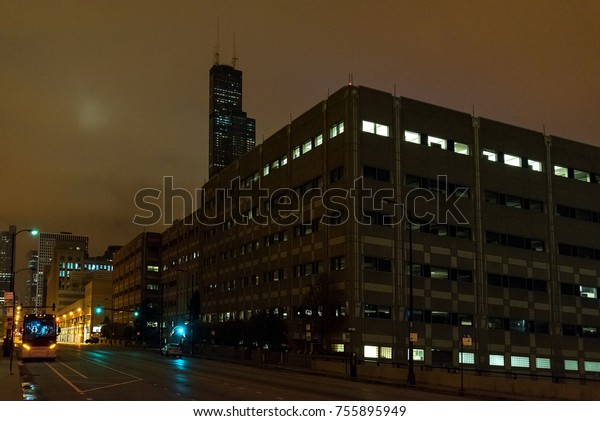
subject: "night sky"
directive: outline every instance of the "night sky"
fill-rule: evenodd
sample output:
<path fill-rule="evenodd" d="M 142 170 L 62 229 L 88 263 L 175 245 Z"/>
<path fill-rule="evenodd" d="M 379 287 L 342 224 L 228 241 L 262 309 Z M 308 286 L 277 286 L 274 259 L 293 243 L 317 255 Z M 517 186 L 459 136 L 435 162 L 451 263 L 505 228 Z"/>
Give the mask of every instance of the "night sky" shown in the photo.
<path fill-rule="evenodd" d="M 201 187 L 208 175 L 208 72 L 213 63 L 219 19 L 221 63 L 231 64 L 235 34 L 239 69 L 244 72 L 244 109 L 257 123 L 257 143 L 267 137 L 347 83 L 351 72 L 354 83 L 401 95 L 470 113 L 524 127 L 600 146 L 600 1 L 266 1 L 26 1 L 0 0 L 0 90 L 1 186 L 0 229 L 36 227 L 45 232 L 69 231 L 90 237 L 90 254 L 102 254 L 108 244 L 124 244 L 144 229 L 131 223 L 137 211 L 132 200 L 137 190 L 161 185 L 163 176 L 174 176 L 175 186 L 192 190 Z M 19 235 L 17 254 L 22 255 L 36 243 Z"/>

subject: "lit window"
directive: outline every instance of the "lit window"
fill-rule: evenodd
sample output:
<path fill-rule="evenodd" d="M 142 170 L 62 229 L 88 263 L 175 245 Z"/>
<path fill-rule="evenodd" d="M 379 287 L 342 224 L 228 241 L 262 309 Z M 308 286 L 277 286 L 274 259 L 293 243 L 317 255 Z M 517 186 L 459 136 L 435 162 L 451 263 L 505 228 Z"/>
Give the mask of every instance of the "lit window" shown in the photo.
<path fill-rule="evenodd" d="M 379 347 L 375 346 L 365 345 L 364 348 L 364 358 L 378 358 L 378 355 Z"/>
<path fill-rule="evenodd" d="M 425 361 L 425 353 L 424 349 L 421 349 L 413 348 L 413 360 L 416 361 Z"/>
<path fill-rule="evenodd" d="M 375 132 L 375 124 L 376 123 L 363 120 L 362 123 L 362 131 L 365 132 L 374 134 Z"/>
<path fill-rule="evenodd" d="M 542 166 L 541 162 L 529 159 L 528 160 L 528 165 L 529 169 L 533 171 L 540 172 L 542 171 Z"/>
<path fill-rule="evenodd" d="M 578 361 L 576 360 L 565 360 L 564 362 L 564 366 L 565 370 L 570 371 L 578 371 Z"/>
<path fill-rule="evenodd" d="M 579 286 L 580 292 L 580 296 L 590 298 L 598 298 L 597 292 L 597 288 L 593 287 Z"/>
<path fill-rule="evenodd" d="M 340 353 L 344 352 L 344 344 L 331 344 L 331 348 L 333 352 L 337 352 Z"/>
<path fill-rule="evenodd" d="M 465 155 L 469 155 L 469 145 L 458 142 L 455 142 L 454 145 L 454 152 L 460 154 Z"/>
<path fill-rule="evenodd" d="M 379 135 L 380 136 L 389 137 L 389 126 L 381 124 L 376 124 L 375 127 L 375 134 Z"/>
<path fill-rule="evenodd" d="M 263 176 L 264 176 L 268 175 L 270 171 L 270 167 L 268 163 L 267 165 L 264 166 L 263 171 Z"/>
<path fill-rule="evenodd" d="M 288 159 L 287 160 L 287 155 L 285 155 L 280 158 L 280 166 L 282 167 L 286 165 L 287 165 Z"/>
<path fill-rule="evenodd" d="M 574 172 L 574 178 L 577 180 L 588 182 L 592 181 L 591 180 L 590 174 L 587 172 L 575 169 Z"/>
<path fill-rule="evenodd" d="M 486 159 L 493 162 L 497 162 L 498 159 L 497 154 L 495 151 L 488 149 L 483 149 L 483 156 L 487 158 Z"/>
<path fill-rule="evenodd" d="M 567 168 L 555 165 L 554 168 L 554 174 L 557 176 L 564 177 L 568 177 L 568 170 Z"/>
<path fill-rule="evenodd" d="M 508 154 L 504 154 L 504 163 L 507 165 L 515 167 L 521 167 L 522 165 L 521 161 L 522 162 L 520 157 L 515 156 Z"/>
<path fill-rule="evenodd" d="M 323 136 L 321 133 L 314 138 L 314 145 L 315 147 L 320 146 L 323 142 Z"/>
<path fill-rule="evenodd" d="M 296 146 L 293 150 L 292 156 L 294 160 L 295 159 L 298 158 L 301 154 L 300 146 Z"/>
<path fill-rule="evenodd" d="M 271 163 L 271 169 L 275 169 L 279 168 L 280 164 L 279 160 L 276 160 Z"/>
<path fill-rule="evenodd" d="M 389 137 L 389 126 L 364 120 L 362 122 L 362 131 L 369 133 L 375 134 L 380 136 Z"/>
<path fill-rule="evenodd" d="M 467 364 L 474 364 L 475 360 L 474 353 L 470 352 L 459 352 L 459 365 L 460 363 Z"/>
<path fill-rule="evenodd" d="M 584 361 L 584 368 L 586 372 L 600 372 L 600 362 L 586 361 Z"/>
<path fill-rule="evenodd" d="M 389 347 L 384 346 L 380 347 L 380 358 L 385 359 L 391 359 L 392 357 L 392 347 Z"/>
<path fill-rule="evenodd" d="M 525 368 L 529 368 L 530 366 L 530 362 L 528 357 L 518 356 L 511 356 L 511 366 L 514 367 Z"/>
<path fill-rule="evenodd" d="M 340 134 L 344 132 L 344 123 L 343 121 L 331 126 L 330 131 L 330 138 L 333 138 Z"/>
<path fill-rule="evenodd" d="M 504 366 L 504 355 L 492 354 L 490 354 L 489 357 L 489 365 L 492 366 Z"/>
<path fill-rule="evenodd" d="M 439 138 L 431 136 L 428 136 L 428 146 L 433 147 L 434 147 L 446 150 L 447 148 L 447 141 L 444 139 Z"/>
<path fill-rule="evenodd" d="M 405 141 L 411 143 L 420 144 L 421 142 L 419 133 L 409 131 L 405 131 Z"/>
<path fill-rule="evenodd" d="M 537 359 L 536 357 L 536 368 L 541 369 L 551 369 L 551 363 L 549 358 L 538 357 Z"/>
<path fill-rule="evenodd" d="M 309 152 L 312 148 L 312 139 L 308 139 L 310 140 L 305 141 L 302 148 L 302 152 L 303 154 Z"/>

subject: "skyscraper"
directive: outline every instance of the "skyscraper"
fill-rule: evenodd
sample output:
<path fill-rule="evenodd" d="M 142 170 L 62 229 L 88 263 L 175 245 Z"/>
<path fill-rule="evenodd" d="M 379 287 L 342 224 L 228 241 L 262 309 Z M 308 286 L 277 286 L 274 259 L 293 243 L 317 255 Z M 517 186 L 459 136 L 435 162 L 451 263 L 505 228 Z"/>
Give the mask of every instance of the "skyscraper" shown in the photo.
<path fill-rule="evenodd" d="M 57 240 L 62 241 L 78 241 L 83 243 L 85 248 L 85 254 L 87 257 L 88 247 L 88 236 L 80 236 L 71 234 L 71 233 L 62 232 L 60 233 L 40 233 L 39 237 L 38 254 L 38 265 L 36 275 L 36 296 L 35 298 L 37 307 L 42 307 L 45 305 L 47 292 L 46 290 L 47 286 L 44 281 L 44 268 L 50 265 L 52 258 L 54 247 Z"/>
<path fill-rule="evenodd" d="M 255 146 L 255 120 L 247 117 L 246 113 L 242 110 L 242 72 L 231 66 L 220 64 L 218 60 L 218 54 L 215 55 L 215 63 L 210 70 L 209 115 L 209 177 L 212 177 L 228 165 L 250 150 Z"/>

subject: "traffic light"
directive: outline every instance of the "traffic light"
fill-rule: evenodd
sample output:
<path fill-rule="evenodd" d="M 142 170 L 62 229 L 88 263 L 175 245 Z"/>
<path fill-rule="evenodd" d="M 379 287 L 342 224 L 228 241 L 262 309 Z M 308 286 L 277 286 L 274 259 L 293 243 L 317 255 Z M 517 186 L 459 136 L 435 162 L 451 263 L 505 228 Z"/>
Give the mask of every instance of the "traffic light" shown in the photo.
<path fill-rule="evenodd" d="M 133 313 L 134 317 L 138 317 L 139 315 L 139 311 L 135 310 L 137 311 L 133 311 L 135 312 Z"/>
<path fill-rule="evenodd" d="M 102 307 L 99 305 L 98 305 L 95 310 L 96 314 L 101 314 L 102 312 Z"/>

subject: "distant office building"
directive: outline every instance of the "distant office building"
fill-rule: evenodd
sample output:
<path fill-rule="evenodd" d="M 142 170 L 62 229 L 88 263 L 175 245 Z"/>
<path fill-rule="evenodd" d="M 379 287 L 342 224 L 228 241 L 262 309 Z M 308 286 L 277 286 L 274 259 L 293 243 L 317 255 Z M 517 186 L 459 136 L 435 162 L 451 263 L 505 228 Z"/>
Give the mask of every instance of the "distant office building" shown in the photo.
<path fill-rule="evenodd" d="M 209 176 L 212 177 L 241 156 L 251 150 L 255 145 L 255 120 L 247 117 L 246 113 L 242 111 L 242 72 L 230 66 L 217 63 L 210 69 L 209 112 Z"/>
<path fill-rule="evenodd" d="M 84 250 L 86 242 L 57 240 L 54 247 L 52 260 L 46 278 L 46 308 L 54 307 L 59 312 L 84 296 L 85 287 L 87 283 L 96 278 L 111 278 L 113 269 L 112 259 L 108 259 L 103 256 L 88 258 Z"/>
<path fill-rule="evenodd" d="M 12 256 L 12 233 L 9 231 L 1 231 L 0 234 L 0 307 L 3 307 L 4 301 L 4 292 L 10 291 Z"/>
<path fill-rule="evenodd" d="M 476 370 L 574 377 L 597 376 L 600 371 L 600 148 L 595 147 L 363 87 L 347 86 L 319 103 L 204 184 L 205 207 L 163 233 L 161 276 L 167 309 L 177 317 L 179 295 L 189 296 L 197 285 L 201 291 L 201 320 L 217 323 L 248 319 L 261 314 L 286 322 L 288 343 L 295 351 L 322 348 L 330 352 L 356 352 L 360 359 L 407 364 L 411 335 L 416 365 L 458 367 L 459 361 Z M 473 346 L 461 350 L 461 337 L 471 335 Z M 229 182 L 237 178 L 241 182 L 232 189 Z M 408 224 L 405 209 L 413 214 Z"/>
<path fill-rule="evenodd" d="M 47 297 L 46 286 L 44 282 L 44 268 L 50 265 L 52 259 L 54 247 L 57 240 L 64 241 L 73 241 L 83 243 L 85 257 L 87 256 L 88 250 L 88 242 L 89 240 L 87 236 L 74 235 L 70 233 L 39 233 L 38 254 L 38 264 L 36 274 L 36 292 L 35 305 L 39 307 L 43 307 L 47 301 Z"/>
<path fill-rule="evenodd" d="M 162 298 L 162 291 L 160 287 L 160 273 L 161 233 L 143 232 L 124 246 L 114 254 L 113 303 L 112 310 L 106 314 L 114 323 L 132 325 L 136 329 L 136 333 L 139 339 L 150 344 L 158 345 L 160 338 L 160 323 L 163 315 L 161 306 Z"/>

